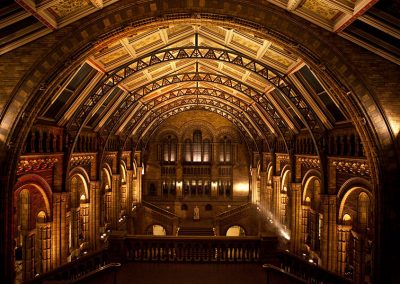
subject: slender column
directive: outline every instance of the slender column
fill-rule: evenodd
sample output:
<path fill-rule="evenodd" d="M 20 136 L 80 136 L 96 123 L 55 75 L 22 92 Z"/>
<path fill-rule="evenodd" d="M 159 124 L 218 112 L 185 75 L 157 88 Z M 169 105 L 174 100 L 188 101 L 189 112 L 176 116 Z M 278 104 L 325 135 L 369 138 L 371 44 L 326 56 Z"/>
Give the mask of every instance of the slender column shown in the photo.
<path fill-rule="evenodd" d="M 260 175 L 260 204 L 262 208 L 262 209 L 266 210 L 267 208 L 267 173 L 263 171 Z"/>
<path fill-rule="evenodd" d="M 132 170 L 127 170 L 126 181 L 127 192 L 126 193 L 126 203 L 127 209 L 130 213 L 132 206 L 132 204 L 134 200 L 134 188 L 133 184 L 134 180 L 134 171 Z"/>
<path fill-rule="evenodd" d="M 118 174 L 113 174 L 112 176 L 112 180 L 111 205 L 111 228 L 115 230 L 119 229 L 118 228 L 118 221 L 120 213 L 120 175 Z"/>
<path fill-rule="evenodd" d="M 302 215 L 301 200 L 301 196 L 302 188 L 301 183 L 291 183 L 290 194 L 291 203 L 291 207 L 290 232 L 291 230 L 290 245 L 291 251 L 295 253 L 299 253 L 301 249 L 302 229 Z"/>
<path fill-rule="evenodd" d="M 281 198 L 280 194 L 281 182 L 281 177 L 279 176 L 273 176 L 272 179 L 272 212 L 277 220 L 280 220 L 280 208 Z"/>
<path fill-rule="evenodd" d="M 336 272 L 337 270 L 337 234 L 336 211 L 336 195 L 321 195 L 321 201 L 323 218 L 322 223 L 321 247 L 322 265 L 327 269 Z"/>
<path fill-rule="evenodd" d="M 89 218 L 89 244 L 92 249 L 96 249 L 99 247 L 100 243 L 99 239 L 100 235 L 100 231 L 99 231 L 101 224 L 101 205 L 100 207 L 101 199 L 101 188 L 100 181 L 90 181 L 90 189 Z"/>
<path fill-rule="evenodd" d="M 140 166 L 138 167 L 137 168 L 136 185 L 136 201 L 137 203 L 141 203 L 142 199 L 142 169 L 144 169 Z"/>
<path fill-rule="evenodd" d="M 338 272 L 342 275 L 344 275 L 346 266 L 346 260 L 348 248 L 348 244 L 350 235 L 350 233 L 352 226 L 348 225 L 338 225 Z"/>
<path fill-rule="evenodd" d="M 53 193 L 53 211 L 51 231 L 52 231 L 51 236 L 51 257 L 52 269 L 53 269 L 67 262 L 67 259 L 69 254 L 70 222 L 70 215 L 67 211 L 69 198 L 69 193 L 62 192 L 64 193 Z"/>
<path fill-rule="evenodd" d="M 33 278 L 34 274 L 34 258 L 35 238 L 35 234 L 29 234 L 28 230 L 21 230 L 22 240 L 22 269 L 23 267 L 22 277 L 23 281 L 29 280 Z"/>
<path fill-rule="evenodd" d="M 257 168 L 252 168 L 251 170 L 252 174 L 251 179 L 251 199 L 252 203 L 256 203 L 255 204 L 259 202 L 258 192 L 257 187 Z"/>
<path fill-rule="evenodd" d="M 36 223 L 36 246 L 35 259 L 36 273 L 42 274 L 50 270 L 51 258 L 50 260 L 51 250 L 50 252 L 51 244 L 51 223 Z"/>
<path fill-rule="evenodd" d="M 302 231 L 301 242 L 302 244 L 306 244 L 307 242 L 307 237 L 308 233 L 307 229 L 308 229 L 309 216 L 310 206 L 308 205 L 302 205 Z"/>

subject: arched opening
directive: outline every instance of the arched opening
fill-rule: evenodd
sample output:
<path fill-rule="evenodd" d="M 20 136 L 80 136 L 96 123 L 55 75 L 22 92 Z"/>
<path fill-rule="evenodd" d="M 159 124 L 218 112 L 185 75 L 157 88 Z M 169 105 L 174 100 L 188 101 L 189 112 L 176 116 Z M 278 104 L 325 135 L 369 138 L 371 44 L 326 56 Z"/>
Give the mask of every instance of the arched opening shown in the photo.
<path fill-rule="evenodd" d="M 238 225 L 234 225 L 229 227 L 226 233 L 226 236 L 231 237 L 241 237 L 246 235 L 244 228 Z"/>
<path fill-rule="evenodd" d="M 15 190 L 16 211 L 14 216 L 16 221 L 14 229 L 15 255 L 15 261 L 16 281 L 27 281 L 38 275 L 42 274 L 50 270 L 51 258 L 51 223 L 46 212 L 49 212 L 49 201 L 44 189 L 40 185 L 32 183 L 28 183 Z"/>
<path fill-rule="evenodd" d="M 280 219 L 280 223 L 286 228 L 288 228 L 290 223 L 290 214 L 289 197 L 290 187 L 291 175 L 291 171 L 287 169 L 283 171 L 281 184 L 280 193 L 279 191 L 280 210 L 279 215 Z"/>
<path fill-rule="evenodd" d="M 164 227 L 160 225 L 156 224 L 155 224 L 151 226 L 150 225 L 149 232 L 150 234 L 154 236 L 164 236 L 166 235 L 166 231 Z"/>
<path fill-rule="evenodd" d="M 372 249 L 373 245 L 372 224 L 372 219 L 371 196 L 367 189 L 360 187 L 355 187 L 349 189 L 343 197 L 340 204 L 339 215 L 341 222 L 338 228 L 339 244 L 339 270 L 341 274 L 357 283 L 372 283 Z"/>
<path fill-rule="evenodd" d="M 305 249 L 305 253 L 310 254 L 310 258 L 313 259 L 315 256 L 317 259 L 321 256 L 320 247 L 321 243 L 322 225 L 323 216 L 320 210 L 320 205 L 321 183 L 318 177 L 312 176 L 306 181 L 304 188 L 303 197 L 302 213 L 303 221 L 303 226 L 302 230 L 303 234 L 303 241 L 306 247 Z"/>
<path fill-rule="evenodd" d="M 69 182 L 69 187 L 71 196 L 70 201 L 70 221 L 69 232 L 70 260 L 74 260 L 79 256 L 84 253 L 89 249 L 89 206 L 90 198 L 88 190 L 88 186 L 86 181 L 83 175 L 76 173 L 70 177 Z"/>

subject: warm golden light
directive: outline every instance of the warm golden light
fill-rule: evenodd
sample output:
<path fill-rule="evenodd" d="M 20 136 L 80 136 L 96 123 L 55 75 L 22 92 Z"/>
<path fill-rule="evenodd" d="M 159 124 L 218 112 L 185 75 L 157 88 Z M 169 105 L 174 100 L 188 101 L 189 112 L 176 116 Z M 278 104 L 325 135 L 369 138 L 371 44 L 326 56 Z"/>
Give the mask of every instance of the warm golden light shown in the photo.
<path fill-rule="evenodd" d="M 234 191 L 241 192 L 248 192 L 249 190 L 249 184 L 247 183 L 236 183 L 238 184 L 234 184 Z"/>

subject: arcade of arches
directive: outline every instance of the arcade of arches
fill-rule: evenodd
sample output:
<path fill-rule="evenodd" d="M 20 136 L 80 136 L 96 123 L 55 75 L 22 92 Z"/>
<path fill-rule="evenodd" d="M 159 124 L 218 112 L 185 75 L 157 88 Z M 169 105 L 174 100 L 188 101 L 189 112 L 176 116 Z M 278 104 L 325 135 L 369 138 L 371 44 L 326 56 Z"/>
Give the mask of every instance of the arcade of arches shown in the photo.
<path fill-rule="evenodd" d="M 9 4 L 10 14 L 1 9 L 0 29 L 25 39 L 0 46 L 0 85 L 1 239 L 2 277 L 8 281 L 26 281 L 102 248 L 111 234 L 174 236 L 186 235 L 233 236 L 239 237 L 273 235 L 278 237 L 282 247 L 317 265 L 358 283 L 396 283 L 396 255 L 400 230 L 399 206 L 396 201 L 399 176 L 398 132 L 400 128 L 399 73 L 399 53 L 367 48 L 349 37 L 350 30 L 358 28 L 358 21 L 369 23 L 372 14 L 387 15 L 375 1 L 216 1 L 200 0 L 199 1 L 81 1 L 96 8 L 66 6 L 55 1 L 36 8 L 21 1 Z M 29 11 L 27 17 L 46 25 L 45 32 L 31 41 L 22 29 L 14 30 L 4 22 Z M 400 39 L 398 29 L 384 29 L 395 40 Z M 78 11 L 86 16 L 80 19 L 69 14 Z M 395 12 L 387 18 L 398 24 Z"/>

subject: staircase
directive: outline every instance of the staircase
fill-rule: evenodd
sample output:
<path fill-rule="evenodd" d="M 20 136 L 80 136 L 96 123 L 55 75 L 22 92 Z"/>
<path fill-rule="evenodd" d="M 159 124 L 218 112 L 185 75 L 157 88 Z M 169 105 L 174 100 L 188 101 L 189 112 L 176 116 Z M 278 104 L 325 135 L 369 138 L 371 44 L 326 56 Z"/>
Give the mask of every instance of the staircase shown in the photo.
<path fill-rule="evenodd" d="M 178 232 L 178 236 L 213 236 L 215 235 L 214 230 L 213 228 L 209 227 L 180 227 L 179 231 Z"/>

